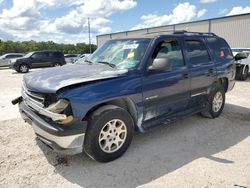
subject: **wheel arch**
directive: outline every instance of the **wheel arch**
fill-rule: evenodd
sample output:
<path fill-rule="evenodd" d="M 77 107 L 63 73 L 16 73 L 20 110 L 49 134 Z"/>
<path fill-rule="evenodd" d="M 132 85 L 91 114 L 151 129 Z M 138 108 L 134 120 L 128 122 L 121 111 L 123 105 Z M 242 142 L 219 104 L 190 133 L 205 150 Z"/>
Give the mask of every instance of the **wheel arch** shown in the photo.
<path fill-rule="evenodd" d="M 31 68 L 29 64 L 30 63 L 25 62 L 21 62 L 23 63 L 20 63 L 18 67 L 20 68 L 22 65 L 27 65 L 29 69 Z"/>
<path fill-rule="evenodd" d="M 224 77 L 218 79 L 218 83 L 220 83 L 223 87 L 225 92 L 227 92 L 228 88 L 228 82 L 229 84 L 228 78 Z"/>
<path fill-rule="evenodd" d="M 135 127 L 136 130 L 137 128 L 137 124 L 138 116 L 137 109 L 135 104 L 131 99 L 127 97 L 122 97 L 124 98 L 120 98 L 107 101 L 104 102 L 96 105 L 94 106 L 89 110 L 88 111 L 83 119 L 83 120 L 87 120 L 90 115 L 99 108 L 106 105 L 112 105 L 120 107 L 128 111 L 128 112 L 131 116 L 133 120 Z"/>

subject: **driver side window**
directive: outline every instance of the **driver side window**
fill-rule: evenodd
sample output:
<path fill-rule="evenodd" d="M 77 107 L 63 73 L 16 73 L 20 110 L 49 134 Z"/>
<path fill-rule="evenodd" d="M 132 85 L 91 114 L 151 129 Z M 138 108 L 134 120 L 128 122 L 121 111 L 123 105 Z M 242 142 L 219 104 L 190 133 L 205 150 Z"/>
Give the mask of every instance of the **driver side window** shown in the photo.
<path fill-rule="evenodd" d="M 159 43 L 154 52 L 152 58 L 153 62 L 151 66 L 152 67 L 156 69 L 166 71 L 179 69 L 185 66 L 184 60 L 180 44 L 179 43 L 176 39 L 167 39 L 169 40 L 165 40 Z"/>

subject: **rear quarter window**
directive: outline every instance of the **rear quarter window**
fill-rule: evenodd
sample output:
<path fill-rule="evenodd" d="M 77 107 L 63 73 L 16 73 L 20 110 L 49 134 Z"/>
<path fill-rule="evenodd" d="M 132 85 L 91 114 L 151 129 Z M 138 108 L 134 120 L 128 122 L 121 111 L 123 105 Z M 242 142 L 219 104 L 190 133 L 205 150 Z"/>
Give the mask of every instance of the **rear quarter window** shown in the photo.
<path fill-rule="evenodd" d="M 61 53 L 59 52 L 54 52 L 50 54 L 53 56 L 51 57 L 57 58 L 61 58 L 65 56 Z"/>
<path fill-rule="evenodd" d="M 225 40 L 221 38 L 215 37 L 209 37 L 205 39 L 213 57 L 216 62 L 227 62 L 231 60 L 233 60 L 233 55 L 229 46 Z"/>

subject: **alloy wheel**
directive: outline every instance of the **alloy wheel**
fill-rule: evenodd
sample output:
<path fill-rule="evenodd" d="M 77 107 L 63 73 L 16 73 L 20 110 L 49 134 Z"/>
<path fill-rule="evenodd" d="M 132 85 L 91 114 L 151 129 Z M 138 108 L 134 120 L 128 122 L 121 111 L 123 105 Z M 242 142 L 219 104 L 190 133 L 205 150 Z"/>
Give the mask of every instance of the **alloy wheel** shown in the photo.
<path fill-rule="evenodd" d="M 122 120 L 118 119 L 115 119 L 111 120 L 104 125 L 99 135 L 99 145 L 102 150 L 107 153 L 112 153 L 120 149 L 125 142 L 126 141 L 127 133 L 127 128 L 125 124 Z"/>

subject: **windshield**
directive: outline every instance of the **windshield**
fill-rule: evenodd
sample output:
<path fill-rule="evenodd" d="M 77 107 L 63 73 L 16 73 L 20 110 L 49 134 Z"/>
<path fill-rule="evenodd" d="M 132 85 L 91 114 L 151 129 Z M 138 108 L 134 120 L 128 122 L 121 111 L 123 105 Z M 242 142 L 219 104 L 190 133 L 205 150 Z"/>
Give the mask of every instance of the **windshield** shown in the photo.
<path fill-rule="evenodd" d="M 22 57 L 26 58 L 30 57 L 34 52 L 30 52 L 28 53 L 24 56 Z"/>
<path fill-rule="evenodd" d="M 78 63 L 76 64 L 87 63 L 92 63 L 90 62 L 96 63 L 100 63 L 110 65 L 119 69 L 124 69 L 133 68 L 137 66 L 140 62 L 145 53 L 146 50 L 150 42 L 150 39 L 125 39 L 121 40 L 112 40 L 108 41 L 95 51 L 91 56 L 86 59 L 88 60 L 81 59 L 75 63 Z"/>

